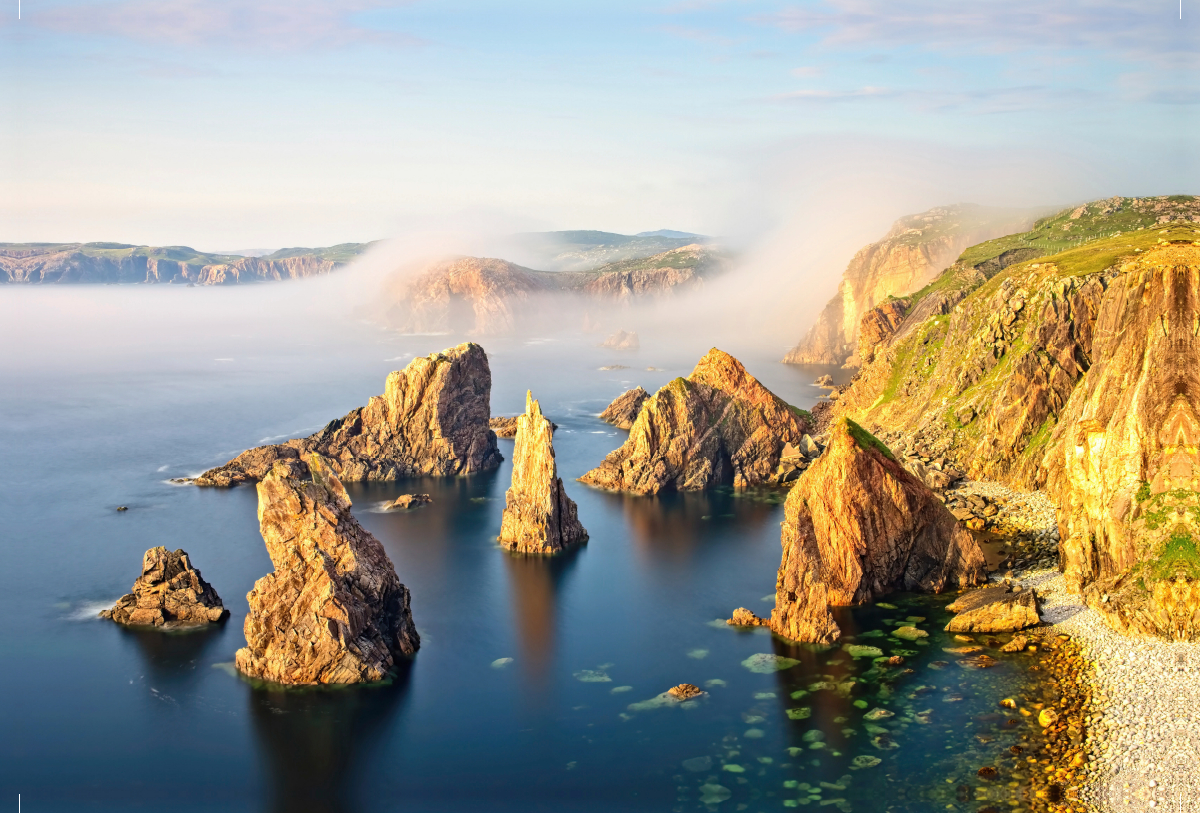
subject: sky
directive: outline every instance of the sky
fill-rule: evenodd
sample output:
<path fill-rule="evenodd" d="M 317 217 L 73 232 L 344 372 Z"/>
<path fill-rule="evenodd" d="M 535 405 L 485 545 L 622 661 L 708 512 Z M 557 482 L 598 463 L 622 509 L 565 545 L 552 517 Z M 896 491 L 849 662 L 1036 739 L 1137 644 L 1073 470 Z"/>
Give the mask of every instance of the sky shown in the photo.
<path fill-rule="evenodd" d="M 708 0 L 520 2 L 410 0 L 20 0 L 6 0 L 0 21 L 0 241 L 117 241 L 228 250 L 364 241 L 454 224 L 498 231 L 593 228 L 626 233 L 666 228 L 720 235 L 752 235 L 832 201 L 852 209 L 861 200 L 871 228 L 907 212 L 963 200 L 996 205 L 1049 205 L 1114 195 L 1200 192 L 1196 129 L 1200 89 L 1200 1 L 1179 0 Z"/>

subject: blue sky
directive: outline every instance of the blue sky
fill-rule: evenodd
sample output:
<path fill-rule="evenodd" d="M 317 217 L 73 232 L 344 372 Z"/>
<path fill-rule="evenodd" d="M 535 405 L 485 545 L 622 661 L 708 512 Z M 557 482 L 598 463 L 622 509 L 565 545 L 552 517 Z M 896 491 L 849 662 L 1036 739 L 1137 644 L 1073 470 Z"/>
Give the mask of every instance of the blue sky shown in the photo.
<path fill-rule="evenodd" d="M 20 22 L 14 0 L 0 18 L 0 240 L 119 240 L 228 249 L 367 240 L 447 220 L 507 228 L 686 229 L 719 234 L 740 230 L 818 189 L 812 179 L 861 164 L 880 176 L 880 190 L 905 189 L 894 206 L 911 208 L 970 198 L 982 203 L 1054 203 L 1101 195 L 1197 192 L 1198 5 L 1174 1 L 890 0 L 587 2 L 314 2 L 310 0 L 23 0 Z"/>

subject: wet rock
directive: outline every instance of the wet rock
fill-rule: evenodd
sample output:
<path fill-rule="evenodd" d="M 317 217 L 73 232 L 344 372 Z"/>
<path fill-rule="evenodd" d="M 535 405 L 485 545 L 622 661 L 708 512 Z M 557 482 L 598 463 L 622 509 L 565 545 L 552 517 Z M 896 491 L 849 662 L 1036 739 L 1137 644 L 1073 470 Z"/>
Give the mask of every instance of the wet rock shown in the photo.
<path fill-rule="evenodd" d="M 764 626 L 769 624 L 768 620 L 759 617 L 747 608 L 742 607 L 734 610 L 731 618 L 726 621 L 727 624 L 735 626 Z"/>
<path fill-rule="evenodd" d="M 427 494 L 406 494 L 399 497 L 383 506 L 385 510 L 406 510 L 433 503 L 432 497 Z"/>
<path fill-rule="evenodd" d="M 193 481 L 202 486 L 228 486 L 259 480 L 278 463 L 284 463 L 292 477 L 305 477 L 305 457 L 315 451 L 327 460 L 338 478 L 347 481 L 388 481 L 416 475 L 460 475 L 497 468 L 502 460 L 497 448 L 495 435 L 489 428 L 491 374 L 484 348 L 474 343 L 468 343 L 412 361 L 404 370 L 389 374 L 383 395 L 371 398 L 367 406 L 356 409 L 307 438 L 250 449 L 223 466 L 206 472 Z"/>
<path fill-rule="evenodd" d="M 604 462 L 579 480 L 606 489 L 652 495 L 665 490 L 698 490 L 729 482 L 738 488 L 781 481 L 788 472 L 779 466 L 785 444 L 797 444 L 808 429 L 807 418 L 766 389 L 734 357 L 714 348 L 699 362 L 689 377 L 674 379 L 644 403 L 624 445 L 608 455 Z"/>
<path fill-rule="evenodd" d="M 1010 653 L 1023 651 L 1029 645 L 1029 640 L 1026 636 L 1018 634 L 1013 637 L 1010 641 L 1001 647 L 1002 652 Z"/>
<path fill-rule="evenodd" d="M 627 391 L 610 403 L 600 415 L 600 419 L 621 429 L 630 429 L 637 418 L 646 400 L 650 398 L 649 394 L 643 387 L 639 386 Z"/>
<path fill-rule="evenodd" d="M 124 625 L 175 627 L 197 626 L 223 621 L 229 614 L 215 590 L 203 579 L 199 570 L 194 568 L 187 553 L 181 549 L 172 552 L 161 546 L 146 550 L 143 558 L 142 573 L 133 584 L 132 591 L 118 600 L 112 608 L 101 612 L 100 617 L 110 619 Z"/>
<path fill-rule="evenodd" d="M 967 592 L 946 607 L 957 615 L 946 625 L 945 630 L 951 632 L 971 632 L 988 633 L 1017 631 L 1040 623 L 1034 593 L 1028 590 L 1013 592 L 1011 586 L 1000 584 Z"/>
<path fill-rule="evenodd" d="M 260 529 L 275 570 L 257 581 L 248 596 L 249 610 L 245 623 L 246 646 L 236 652 L 235 664 L 243 674 L 281 684 L 342 684 L 385 680 L 399 657 L 415 654 L 421 643 L 411 616 L 409 590 L 401 583 L 382 545 L 353 518 L 349 497 L 328 463 L 313 453 L 305 459 L 308 478 L 296 478 L 287 466 L 275 466 L 258 485 Z"/>
<path fill-rule="evenodd" d="M 562 480 L 558 477 L 552 441 L 551 422 L 542 415 L 539 402 L 527 393 L 526 413 L 517 418 L 518 426 L 514 448 L 512 483 L 506 494 L 506 506 L 503 512 L 499 543 L 507 549 L 525 553 L 553 554 L 586 541 L 588 536 L 578 519 L 576 504 L 566 495 Z"/>
<path fill-rule="evenodd" d="M 777 578 L 776 605 L 768 624 L 775 633 L 794 640 L 829 643 L 841 635 L 828 607 L 867 603 L 893 590 L 917 590 L 931 592 L 974 585 L 986 578 L 983 551 L 925 486 L 901 466 L 885 446 L 855 423 L 844 419 L 833 426 L 827 448 L 787 497 L 782 535 L 783 555 Z"/>
<path fill-rule="evenodd" d="M 667 693 L 671 696 L 679 700 L 688 700 L 704 694 L 703 690 L 696 686 L 691 684 L 680 684 L 669 689 Z"/>

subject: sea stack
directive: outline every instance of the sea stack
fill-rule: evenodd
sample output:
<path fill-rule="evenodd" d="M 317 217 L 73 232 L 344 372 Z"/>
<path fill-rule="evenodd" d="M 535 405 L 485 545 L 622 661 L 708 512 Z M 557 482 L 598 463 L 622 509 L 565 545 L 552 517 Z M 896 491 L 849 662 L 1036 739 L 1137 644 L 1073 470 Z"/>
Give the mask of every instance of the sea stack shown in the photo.
<path fill-rule="evenodd" d="M 600 415 L 600 419 L 621 429 L 631 429 L 646 400 L 650 398 L 649 394 L 643 387 L 639 386 L 627 391 L 610 403 Z"/>
<path fill-rule="evenodd" d="M 142 574 L 133 584 L 132 592 L 120 598 L 112 608 L 101 612 L 99 617 L 108 618 L 123 625 L 176 627 L 199 626 L 222 621 L 229 615 L 216 591 L 203 579 L 199 570 L 194 568 L 187 553 L 180 549 L 172 552 L 160 546 L 145 551 Z"/>
<path fill-rule="evenodd" d="M 221 467 L 203 473 L 193 481 L 202 486 L 227 486 L 258 481 L 279 462 L 283 462 L 295 477 L 305 477 L 303 461 L 313 451 L 324 457 L 340 479 L 348 481 L 389 481 L 417 475 L 453 476 L 495 469 L 501 461 L 495 435 L 489 427 L 491 374 L 486 354 L 479 344 L 467 343 L 413 361 L 402 371 L 391 372 L 386 381 L 384 395 L 371 398 L 367 405 L 333 421 L 311 437 L 251 449 Z"/>
<path fill-rule="evenodd" d="M 421 644 L 411 616 L 409 591 L 400 581 L 381 543 L 360 526 L 351 513 L 351 501 L 326 459 L 312 453 L 304 459 L 307 477 L 298 479 L 287 465 L 277 465 L 257 484 L 259 526 L 275 570 L 257 581 L 248 596 L 249 609 L 244 628 L 248 645 L 236 652 L 236 667 L 246 675 L 281 684 L 343 684 L 380 681 L 387 677 L 398 658 L 414 654 Z"/>
<path fill-rule="evenodd" d="M 841 635 L 828 607 L 867 603 L 893 590 L 936 592 L 975 585 L 986 579 L 985 559 L 977 543 L 923 483 L 904 469 L 883 444 L 854 422 L 843 418 L 832 427 L 827 449 L 800 478 L 787 498 L 782 533 L 783 556 L 777 577 L 776 606 L 769 620 L 759 619 L 740 607 L 730 624 L 764 624 L 783 637 L 798 641 L 830 643 Z"/>
<path fill-rule="evenodd" d="M 608 455 L 603 463 L 580 478 L 582 482 L 612 490 L 654 495 L 665 490 L 698 490 L 727 483 L 742 487 L 781 482 L 790 470 L 780 464 L 786 444 L 798 445 L 810 427 L 804 413 L 784 402 L 750 375 L 736 359 L 715 347 L 703 357 L 688 378 L 676 378 L 643 403 L 624 445 Z"/>
<path fill-rule="evenodd" d="M 518 417 L 513 458 L 512 484 L 506 495 L 506 506 L 503 512 L 499 541 L 501 545 L 515 552 L 543 554 L 556 554 L 573 545 L 585 542 L 589 537 L 578 519 L 576 504 L 566 495 L 562 480 L 558 477 L 552 441 L 552 423 L 542 415 L 539 402 L 527 391 L 526 412 Z"/>

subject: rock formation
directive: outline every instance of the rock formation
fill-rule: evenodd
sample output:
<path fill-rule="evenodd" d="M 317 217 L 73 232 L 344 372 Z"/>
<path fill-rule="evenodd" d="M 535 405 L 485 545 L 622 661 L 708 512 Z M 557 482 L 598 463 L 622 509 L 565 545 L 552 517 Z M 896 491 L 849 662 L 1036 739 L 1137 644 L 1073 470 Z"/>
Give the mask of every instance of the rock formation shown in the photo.
<path fill-rule="evenodd" d="M 516 437 L 519 416 L 498 416 L 490 419 L 489 424 L 490 428 L 494 431 L 497 437 L 508 438 Z M 551 427 L 552 431 L 557 430 L 558 426 L 552 422 Z"/>
<path fill-rule="evenodd" d="M 608 455 L 604 462 L 579 480 L 602 488 L 652 495 L 664 490 L 698 490 L 728 482 L 739 488 L 781 481 L 788 472 L 780 463 L 786 444 L 798 445 L 808 428 L 806 415 L 770 392 L 729 355 L 715 348 L 703 357 L 688 378 L 675 378 L 644 403 L 623 446 Z"/>
<path fill-rule="evenodd" d="M 539 402 L 528 392 L 526 412 L 517 418 L 518 424 L 514 448 L 512 484 L 506 494 L 506 506 L 503 512 L 499 542 L 504 548 L 521 553 L 554 554 L 587 540 L 587 534 L 577 517 L 577 505 L 566 495 L 562 481 L 558 476 L 553 448 L 551 422 L 542 415 Z"/>
<path fill-rule="evenodd" d="M 859 327 L 857 345 L 860 364 L 867 364 L 874 360 L 875 349 L 891 340 L 898 330 L 911 305 L 911 298 L 895 298 L 889 299 L 869 310 L 862 317 Z"/>
<path fill-rule="evenodd" d="M 832 427 L 828 447 L 791 490 L 786 501 L 782 537 L 783 555 L 777 578 L 776 605 L 770 619 L 756 619 L 742 608 L 729 623 L 762 623 L 783 637 L 800 641 L 829 643 L 841 635 L 828 607 L 866 603 L 893 590 L 938 592 L 977 584 L 985 578 L 985 561 L 980 547 L 921 482 L 906 471 L 880 442 L 852 421 L 842 420 Z"/>
<path fill-rule="evenodd" d="M 350 499 L 329 464 L 318 455 L 310 453 L 304 461 L 310 479 L 297 478 L 286 466 L 276 465 L 257 486 L 260 528 L 275 570 L 257 581 L 248 596 L 249 610 L 245 623 L 246 646 L 236 652 L 236 667 L 246 675 L 281 684 L 339 684 L 380 681 L 387 677 L 398 657 L 415 654 L 421 643 L 411 616 L 409 591 L 399 580 L 383 546 L 352 517 Z"/>
<path fill-rule="evenodd" d="M 945 631 L 960 633 L 985 633 L 1014 632 L 1036 625 L 1041 622 L 1037 611 L 1036 598 L 1031 590 L 1013 589 L 1009 586 L 1001 584 L 969 591 L 947 606 L 948 610 L 957 614 L 946 626 Z"/>
<path fill-rule="evenodd" d="M 187 553 L 183 550 L 169 551 L 163 546 L 148 549 L 144 554 L 141 576 L 134 582 L 131 593 L 120 598 L 112 608 L 101 612 L 99 617 L 108 618 L 124 625 L 177 627 L 196 626 L 222 621 L 229 615 L 216 591 L 203 579 L 199 570 L 194 568 Z"/>
<path fill-rule="evenodd" d="M 432 497 L 427 494 L 406 494 L 398 497 L 384 506 L 384 510 L 406 510 L 433 503 Z"/>
<path fill-rule="evenodd" d="M 901 297 L 919 290 L 950 264 L 967 247 L 990 238 L 1022 229 L 1032 219 L 1023 213 L 966 205 L 936 208 L 899 219 L 883 239 L 860 250 L 845 270 L 837 295 L 829 301 L 804 339 L 784 357 L 784 363 L 811 364 L 858 364 L 855 354 L 861 320 L 867 312 L 890 297 Z"/>
<path fill-rule="evenodd" d="M 600 415 L 600 419 L 621 429 L 630 429 L 640 412 L 643 405 L 650 395 L 643 387 L 639 386 L 627 391 L 610 403 Z"/>
<path fill-rule="evenodd" d="M 327 458 L 340 479 L 347 481 L 385 481 L 417 475 L 462 475 L 496 468 L 501 460 L 494 433 L 489 429 L 491 377 L 487 357 L 480 345 L 467 343 L 413 361 L 402 371 L 392 372 L 386 380 L 384 395 L 371 398 L 366 407 L 358 408 L 307 438 L 251 449 L 225 465 L 202 474 L 193 482 L 206 486 L 227 486 L 259 480 L 279 462 L 291 468 L 292 477 L 304 476 L 304 457 L 314 451 Z"/>
<path fill-rule="evenodd" d="M 623 349 L 634 350 L 639 349 L 640 345 L 638 334 L 632 331 L 628 332 L 620 330 L 608 337 L 600 346 L 606 348 Z"/>

